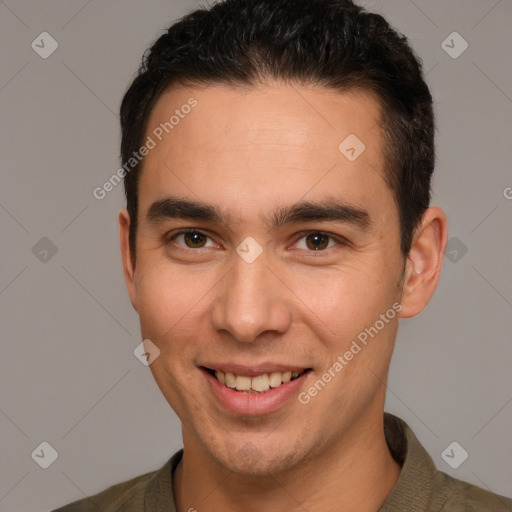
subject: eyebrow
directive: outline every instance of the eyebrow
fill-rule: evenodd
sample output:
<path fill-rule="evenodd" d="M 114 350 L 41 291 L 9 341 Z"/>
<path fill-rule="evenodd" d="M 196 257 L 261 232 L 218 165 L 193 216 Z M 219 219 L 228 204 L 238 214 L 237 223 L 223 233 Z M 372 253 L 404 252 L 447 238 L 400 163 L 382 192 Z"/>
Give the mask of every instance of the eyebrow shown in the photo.
<path fill-rule="evenodd" d="M 264 220 L 271 229 L 277 229 L 285 225 L 308 221 L 333 221 L 355 226 L 364 231 L 368 231 L 373 226 L 369 213 L 364 209 L 340 201 L 327 199 L 320 201 L 301 201 L 291 205 L 279 207 Z M 156 224 L 168 219 L 183 219 L 198 220 L 211 223 L 228 224 L 230 219 L 229 214 L 217 206 L 202 202 L 173 196 L 169 196 L 152 203 L 148 211 L 146 218 L 150 224 Z"/>

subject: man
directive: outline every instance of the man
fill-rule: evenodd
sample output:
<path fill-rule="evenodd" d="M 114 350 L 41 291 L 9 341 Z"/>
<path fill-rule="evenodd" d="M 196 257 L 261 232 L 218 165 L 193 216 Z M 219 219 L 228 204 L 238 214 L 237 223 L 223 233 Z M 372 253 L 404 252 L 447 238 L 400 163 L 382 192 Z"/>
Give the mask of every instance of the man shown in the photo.
<path fill-rule="evenodd" d="M 387 374 L 400 318 L 414 317 L 426 306 L 438 285 L 447 238 L 446 214 L 430 204 L 430 182 L 434 164 L 434 127 L 432 99 L 417 60 L 404 37 L 393 31 L 384 19 L 345 0 L 227 0 L 184 17 L 154 43 L 121 105 L 123 173 L 128 206 L 119 215 L 123 268 L 130 299 L 139 316 L 146 354 L 156 383 L 181 420 L 184 447 L 159 470 L 115 486 L 94 497 L 63 507 L 60 511 L 305 511 L 512 511 L 512 501 L 440 473 L 404 421 L 384 413 Z"/>

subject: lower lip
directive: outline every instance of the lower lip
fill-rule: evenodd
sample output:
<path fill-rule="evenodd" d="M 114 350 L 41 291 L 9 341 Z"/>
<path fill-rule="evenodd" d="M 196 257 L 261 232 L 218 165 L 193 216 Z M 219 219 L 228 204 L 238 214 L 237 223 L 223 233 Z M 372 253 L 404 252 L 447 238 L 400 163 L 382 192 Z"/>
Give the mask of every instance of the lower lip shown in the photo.
<path fill-rule="evenodd" d="M 249 393 L 237 391 L 229 388 L 219 381 L 207 371 L 201 368 L 201 370 L 205 377 L 213 393 L 222 406 L 228 411 L 238 415 L 254 416 L 258 416 L 270 413 L 279 409 L 291 398 L 298 395 L 300 387 L 303 385 L 310 371 L 305 372 L 300 376 L 292 381 L 282 384 L 263 393 Z"/>

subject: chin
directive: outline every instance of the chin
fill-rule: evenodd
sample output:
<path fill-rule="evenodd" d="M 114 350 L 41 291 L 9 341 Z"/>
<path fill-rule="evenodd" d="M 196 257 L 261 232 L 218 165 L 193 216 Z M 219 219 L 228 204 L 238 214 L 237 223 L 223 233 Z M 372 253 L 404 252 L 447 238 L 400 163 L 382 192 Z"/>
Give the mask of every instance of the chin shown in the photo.
<path fill-rule="evenodd" d="M 265 444 L 264 440 L 257 444 L 249 440 L 238 442 L 235 446 L 231 443 L 213 450 L 211 446 L 207 448 L 213 458 L 221 465 L 228 470 L 240 475 L 259 477 L 267 477 L 286 472 L 298 466 L 304 458 L 310 453 L 306 453 L 303 441 L 286 446 L 281 442 L 276 445 L 270 442 L 267 437 Z"/>

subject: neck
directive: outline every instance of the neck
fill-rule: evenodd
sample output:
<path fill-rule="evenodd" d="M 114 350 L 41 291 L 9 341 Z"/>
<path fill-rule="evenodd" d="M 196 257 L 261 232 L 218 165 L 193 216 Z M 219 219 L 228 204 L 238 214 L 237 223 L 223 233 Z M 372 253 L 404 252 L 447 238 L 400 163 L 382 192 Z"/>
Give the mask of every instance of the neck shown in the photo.
<path fill-rule="evenodd" d="M 175 498 L 178 512 L 185 512 L 196 509 L 202 512 L 258 511 L 275 512 L 285 510 L 290 512 L 342 510 L 364 512 L 377 512 L 398 480 L 401 468 L 392 458 L 387 446 L 383 430 L 383 418 L 381 412 L 380 417 L 368 418 L 363 422 L 359 421 L 343 434 L 343 438 L 296 467 L 284 473 L 269 476 L 257 477 L 233 473 L 219 464 L 201 449 L 189 448 L 184 438 L 184 456 L 174 473 L 173 481 Z"/>

